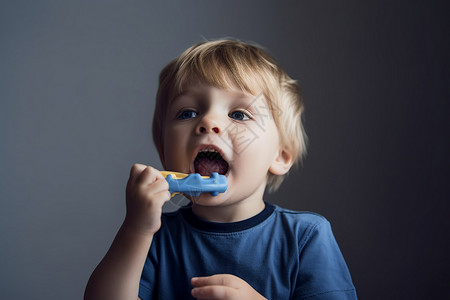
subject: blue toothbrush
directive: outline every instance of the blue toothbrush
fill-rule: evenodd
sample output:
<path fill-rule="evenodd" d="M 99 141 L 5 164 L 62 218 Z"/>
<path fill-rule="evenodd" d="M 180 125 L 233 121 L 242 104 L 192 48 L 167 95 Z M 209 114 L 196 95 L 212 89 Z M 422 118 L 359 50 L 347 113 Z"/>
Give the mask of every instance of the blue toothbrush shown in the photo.
<path fill-rule="evenodd" d="M 224 193 L 228 187 L 226 178 L 224 175 L 220 175 L 216 172 L 212 173 L 210 177 L 206 176 L 202 176 L 198 173 L 188 174 L 178 172 L 166 171 L 161 171 L 161 173 L 165 178 L 169 185 L 169 191 L 173 197 L 176 193 L 182 193 L 187 194 L 191 196 L 198 196 L 202 193 L 211 193 L 211 195 L 216 196 L 220 193 Z"/>

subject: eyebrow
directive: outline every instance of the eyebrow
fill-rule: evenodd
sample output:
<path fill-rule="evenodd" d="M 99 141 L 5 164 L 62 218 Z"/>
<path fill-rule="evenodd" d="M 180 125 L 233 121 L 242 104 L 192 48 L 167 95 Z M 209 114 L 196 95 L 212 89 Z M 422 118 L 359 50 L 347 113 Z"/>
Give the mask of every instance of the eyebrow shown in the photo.
<path fill-rule="evenodd" d="M 231 97 L 233 101 L 244 101 L 248 106 L 252 106 L 251 105 L 255 99 L 260 96 L 256 96 L 249 94 L 247 94 L 241 91 L 235 91 L 227 90 L 227 92 L 232 94 L 233 96 Z M 194 89 L 186 89 L 174 97 L 170 103 L 171 105 L 175 103 L 181 98 L 184 96 L 197 97 L 203 97 L 207 94 L 203 91 Z"/>
<path fill-rule="evenodd" d="M 201 94 L 200 92 L 196 92 L 191 90 L 185 90 L 183 91 L 175 96 L 176 97 L 173 97 L 170 104 L 172 104 L 174 103 L 182 97 L 185 96 L 197 96 Z"/>

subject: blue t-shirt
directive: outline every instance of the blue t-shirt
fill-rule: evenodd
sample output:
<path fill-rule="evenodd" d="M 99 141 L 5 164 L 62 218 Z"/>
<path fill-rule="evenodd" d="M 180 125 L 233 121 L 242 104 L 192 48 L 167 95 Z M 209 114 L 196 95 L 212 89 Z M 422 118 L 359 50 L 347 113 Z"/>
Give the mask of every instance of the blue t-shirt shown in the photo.
<path fill-rule="evenodd" d="M 140 284 L 139 297 L 143 299 L 192 299 L 190 278 L 218 274 L 232 274 L 244 280 L 263 296 L 270 300 L 293 299 L 356 299 L 356 293 L 346 264 L 333 235 L 329 222 L 323 217 L 313 213 L 291 211 L 266 202 L 265 209 L 257 215 L 247 220 L 231 223 L 216 223 L 203 220 L 196 216 L 189 206 L 172 213 L 163 213 L 161 229 L 155 234 L 143 271 Z"/>

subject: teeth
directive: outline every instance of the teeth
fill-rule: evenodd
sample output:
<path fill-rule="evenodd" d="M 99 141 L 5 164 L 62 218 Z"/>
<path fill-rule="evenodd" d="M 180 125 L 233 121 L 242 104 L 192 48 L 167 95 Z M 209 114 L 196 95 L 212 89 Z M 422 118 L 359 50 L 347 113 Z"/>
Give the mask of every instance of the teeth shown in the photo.
<path fill-rule="evenodd" d="M 209 149 L 200 149 L 197 155 L 197 157 L 200 155 L 204 157 L 206 157 L 212 159 L 223 159 L 222 155 L 215 149 L 211 148 Z"/>
<path fill-rule="evenodd" d="M 202 149 L 198 152 L 219 152 L 217 150 L 213 149 Z"/>

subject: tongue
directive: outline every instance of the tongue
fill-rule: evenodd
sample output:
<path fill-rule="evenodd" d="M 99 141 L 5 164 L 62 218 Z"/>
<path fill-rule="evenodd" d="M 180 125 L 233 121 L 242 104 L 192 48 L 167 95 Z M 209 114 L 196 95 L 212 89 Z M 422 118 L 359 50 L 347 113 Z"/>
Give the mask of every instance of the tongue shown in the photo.
<path fill-rule="evenodd" d="M 212 176 L 210 175 L 214 172 L 220 173 L 218 174 L 224 175 L 227 171 L 227 163 L 223 160 L 212 159 L 206 158 L 200 158 L 195 160 L 194 164 L 195 170 L 195 172 L 199 173 L 203 176 Z"/>

